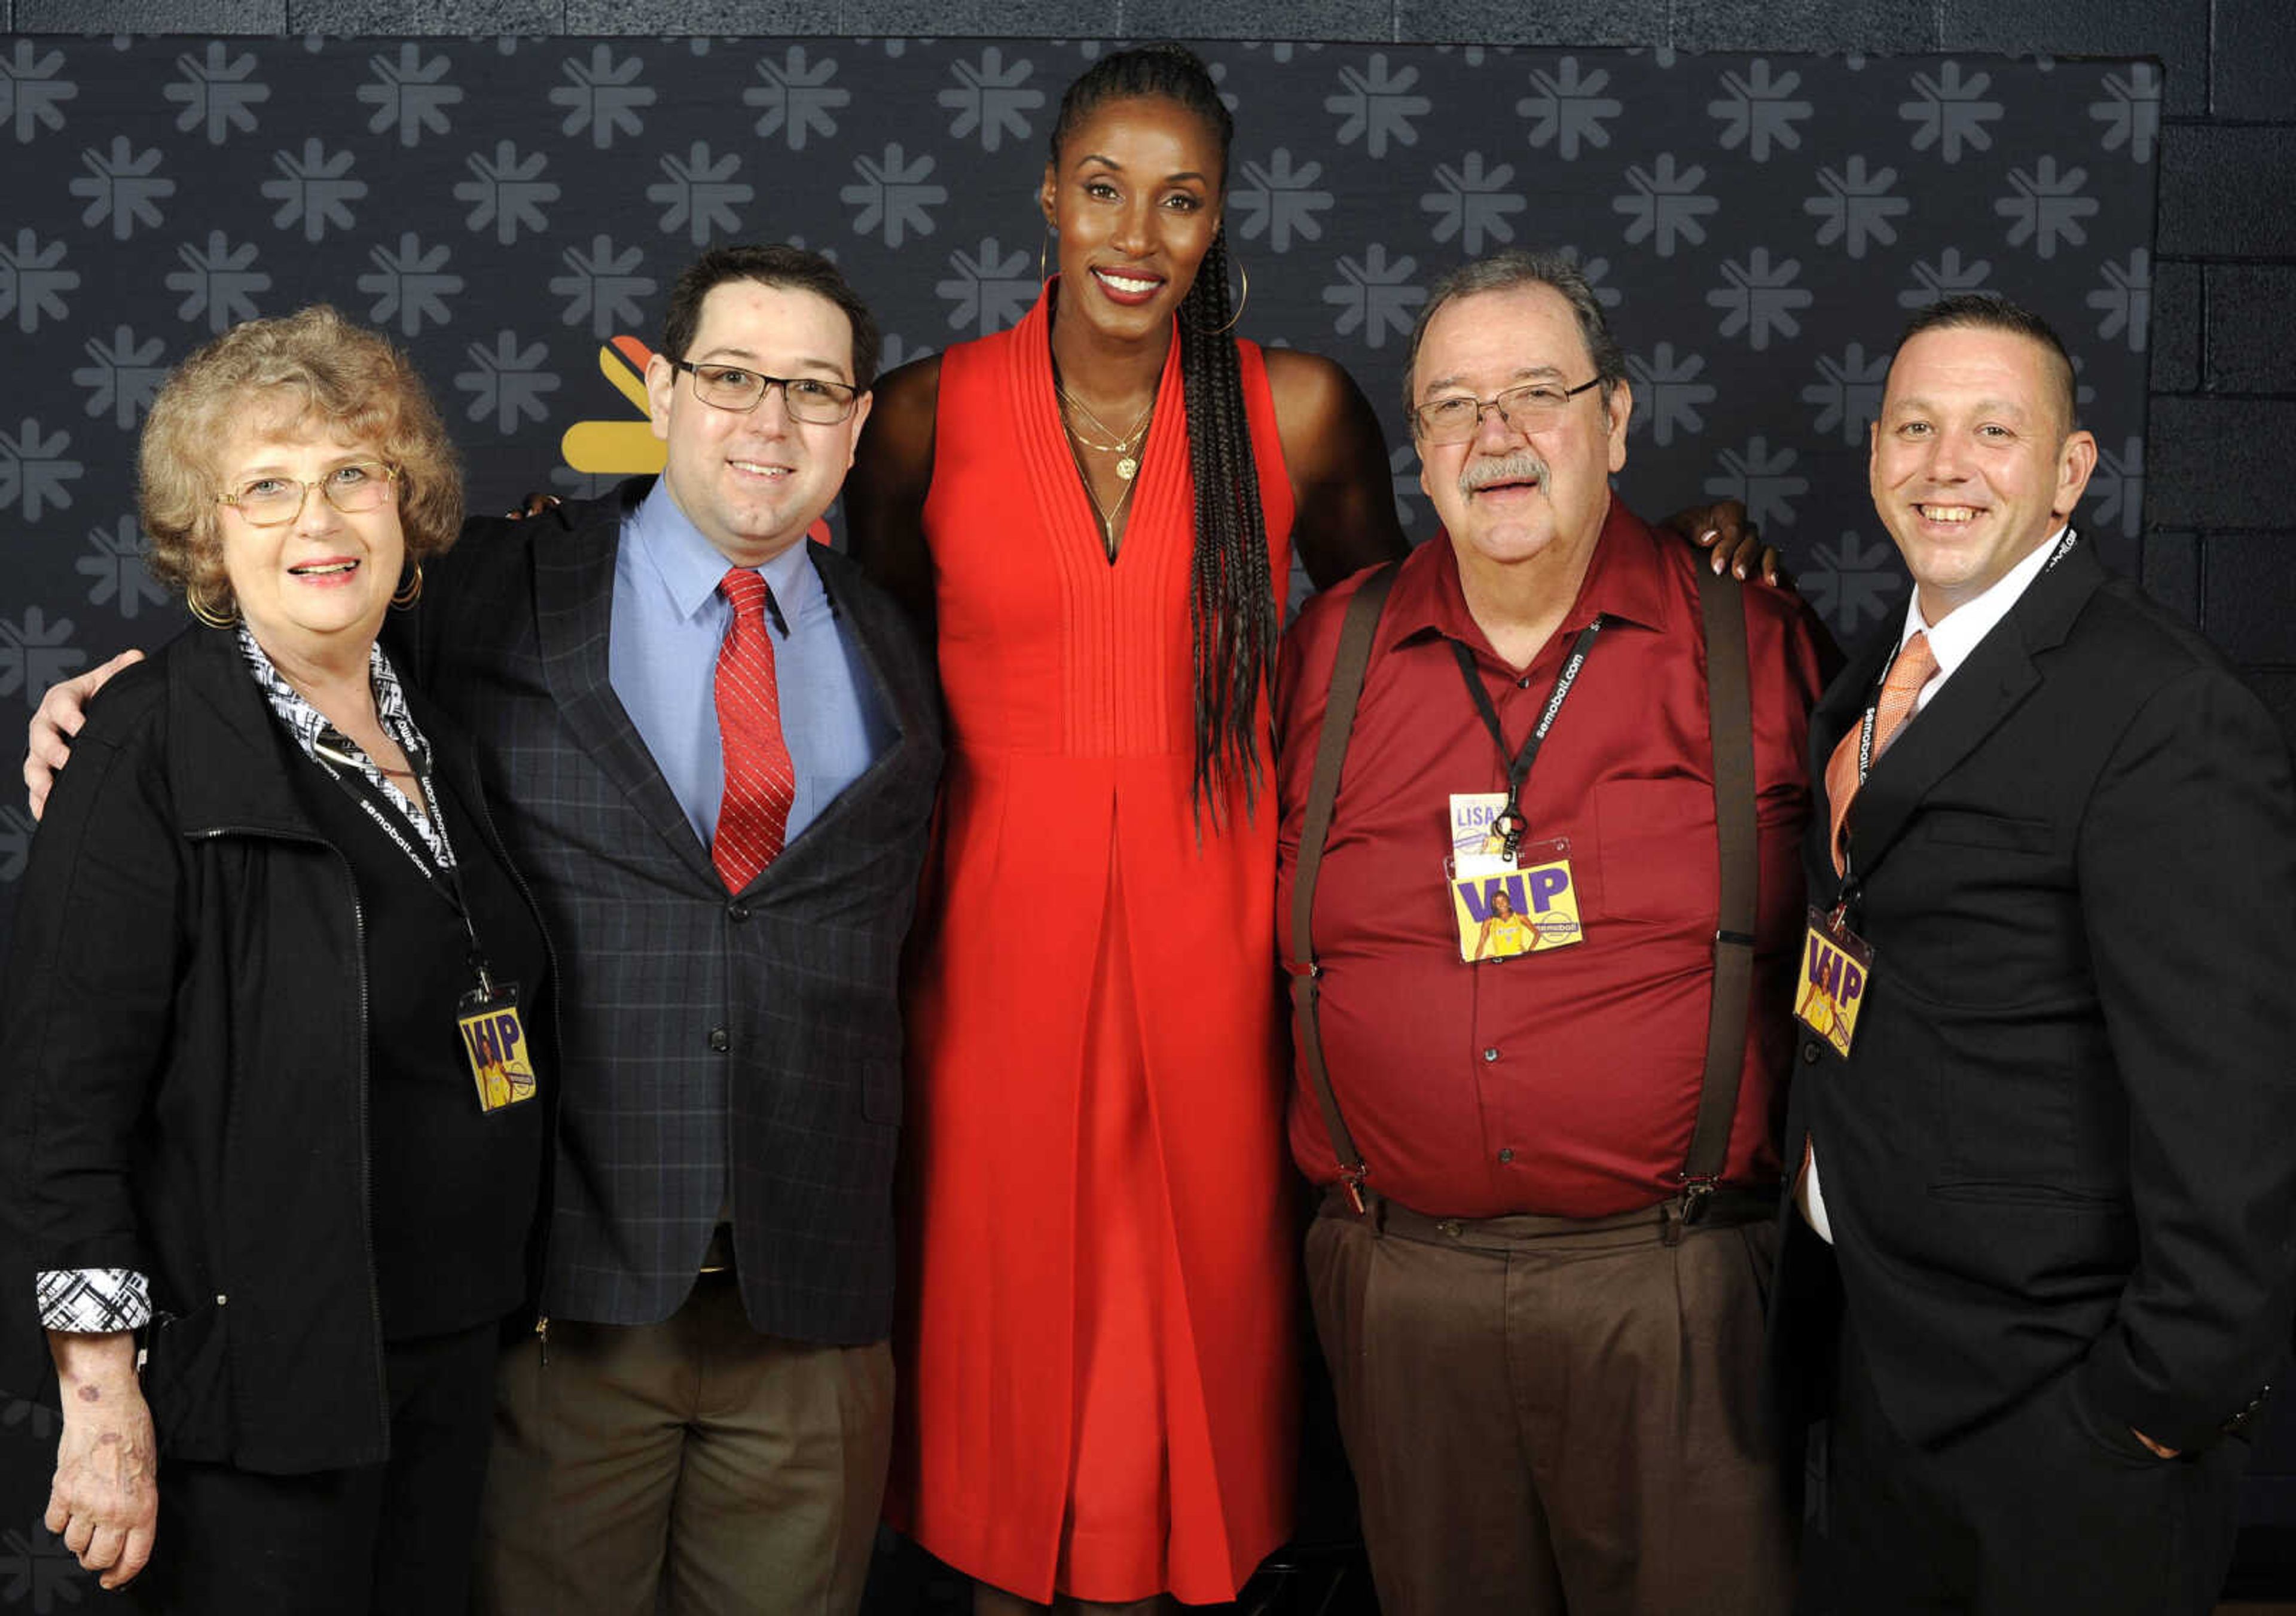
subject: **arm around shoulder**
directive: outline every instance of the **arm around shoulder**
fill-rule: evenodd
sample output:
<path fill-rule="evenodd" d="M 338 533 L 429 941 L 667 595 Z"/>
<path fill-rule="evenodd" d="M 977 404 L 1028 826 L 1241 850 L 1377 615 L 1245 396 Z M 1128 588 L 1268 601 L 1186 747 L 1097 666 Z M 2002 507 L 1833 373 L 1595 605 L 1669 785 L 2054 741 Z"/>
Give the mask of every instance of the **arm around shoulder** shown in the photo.
<path fill-rule="evenodd" d="M 873 390 L 873 402 L 843 492 L 847 551 L 906 611 L 931 643 L 934 611 L 931 559 L 923 530 L 923 508 L 932 476 L 939 374 L 939 357 L 928 356 L 880 377 Z"/>
<path fill-rule="evenodd" d="M 1398 521 L 1386 441 L 1371 405 L 1345 369 L 1325 357 L 1292 349 L 1270 349 L 1264 353 L 1283 454 L 1295 496 L 1293 542 L 1312 581 L 1321 589 L 1367 567 L 1405 554 L 1409 546 Z"/>

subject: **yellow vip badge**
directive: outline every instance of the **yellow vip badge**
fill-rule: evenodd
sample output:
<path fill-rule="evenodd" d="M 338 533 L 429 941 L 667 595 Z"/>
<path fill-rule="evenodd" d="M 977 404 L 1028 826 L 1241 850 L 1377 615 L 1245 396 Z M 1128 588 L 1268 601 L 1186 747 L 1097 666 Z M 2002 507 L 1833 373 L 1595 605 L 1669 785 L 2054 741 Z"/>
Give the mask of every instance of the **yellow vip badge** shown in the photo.
<path fill-rule="evenodd" d="M 481 1111 L 490 1112 L 533 1099 L 537 1091 L 536 1071 L 519 1014 L 514 988 L 490 994 L 475 991 L 466 994 L 456 1022 L 472 1070 Z"/>
<path fill-rule="evenodd" d="M 1508 958 L 1573 945 L 1583 939 L 1578 900 L 1565 843 L 1554 842 L 1521 849 L 1532 861 L 1517 867 L 1477 870 L 1478 860 L 1460 857 L 1448 882 L 1463 959 L 1469 962 Z"/>
<path fill-rule="evenodd" d="M 1809 910 L 1801 980 L 1794 1009 L 1799 1021 L 1828 1043 L 1837 1054 L 1849 1054 L 1857 1021 L 1873 975 L 1873 951 L 1870 946 L 1814 906 Z"/>

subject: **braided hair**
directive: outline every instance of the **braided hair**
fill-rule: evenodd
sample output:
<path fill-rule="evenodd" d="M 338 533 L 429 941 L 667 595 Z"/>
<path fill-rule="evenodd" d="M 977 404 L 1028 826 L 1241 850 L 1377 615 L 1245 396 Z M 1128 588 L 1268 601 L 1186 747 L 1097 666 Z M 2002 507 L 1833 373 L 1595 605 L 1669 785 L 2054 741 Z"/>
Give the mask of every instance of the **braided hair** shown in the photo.
<path fill-rule="evenodd" d="M 1195 502 L 1189 596 L 1193 650 L 1194 763 L 1193 793 L 1200 815 L 1209 799 L 1216 825 L 1224 791 L 1241 777 L 1253 803 L 1261 775 L 1260 743 L 1255 723 L 1259 694 L 1271 689 L 1279 618 L 1235 344 L 1227 332 L 1234 318 L 1228 291 L 1229 260 L 1224 224 L 1216 234 L 1177 312 L 1186 426 Z M 1064 91 L 1051 138 L 1052 160 L 1057 166 L 1063 144 L 1079 125 L 1106 103 L 1131 99 L 1166 100 L 1201 118 L 1218 137 L 1223 193 L 1234 121 L 1202 61 L 1184 45 L 1158 41 L 1103 55 Z"/>

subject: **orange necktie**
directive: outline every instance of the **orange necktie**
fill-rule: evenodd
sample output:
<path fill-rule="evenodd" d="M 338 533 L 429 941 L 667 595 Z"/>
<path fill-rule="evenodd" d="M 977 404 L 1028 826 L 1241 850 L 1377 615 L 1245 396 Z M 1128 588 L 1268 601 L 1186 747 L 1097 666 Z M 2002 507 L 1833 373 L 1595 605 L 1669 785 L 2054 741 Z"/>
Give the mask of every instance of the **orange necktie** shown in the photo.
<path fill-rule="evenodd" d="M 765 614 L 770 591 L 762 578 L 752 570 L 736 567 L 727 572 L 718 587 L 733 607 L 733 621 L 721 645 L 715 677 L 715 700 L 724 760 L 724 790 L 712 850 L 713 861 L 729 891 L 740 893 L 782 850 L 795 786 L 793 764 L 782 734 L 774 652 Z"/>
<path fill-rule="evenodd" d="M 1918 693 L 1939 668 L 1923 632 L 1917 631 L 1907 639 L 1889 671 L 1876 701 L 1871 764 L 1877 761 L 1913 712 Z M 1844 870 L 1846 848 L 1843 834 L 1847 809 L 1860 786 L 1857 757 L 1862 724 L 1846 733 L 1829 759 L 1825 777 L 1832 815 L 1831 842 L 1836 874 Z"/>

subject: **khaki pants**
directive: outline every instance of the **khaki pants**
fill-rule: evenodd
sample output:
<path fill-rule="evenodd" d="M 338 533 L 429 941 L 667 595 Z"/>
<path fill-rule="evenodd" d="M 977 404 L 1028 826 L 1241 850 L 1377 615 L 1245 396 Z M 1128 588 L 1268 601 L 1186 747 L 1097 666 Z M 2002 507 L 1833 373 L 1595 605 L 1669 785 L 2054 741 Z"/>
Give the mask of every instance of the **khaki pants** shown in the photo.
<path fill-rule="evenodd" d="M 1765 1304 L 1774 1240 L 1773 1224 L 1708 1219 L 1668 1243 L 1659 1210 L 1587 1222 L 1527 1216 L 1476 1221 L 1431 1220 L 1389 1202 L 1360 1219 L 1334 1194 L 1309 1230 L 1306 1250 L 1310 1295 L 1358 1489 L 1374 1576 L 1384 1616 L 1778 1616 L 1792 1600 L 1792 1539 L 1774 1448 L 1761 1409 Z"/>
<path fill-rule="evenodd" d="M 889 1456 L 893 1379 L 889 1346 L 816 1347 L 760 1335 L 748 1324 L 732 1274 L 703 1274 L 684 1308 L 661 1324 L 632 1327 L 552 1321 L 546 1357 L 533 1340 L 505 1352 L 498 1378 L 496 1430 L 482 1513 L 477 1609 L 500 1616 L 852 1616 L 865 1582 Z"/>

